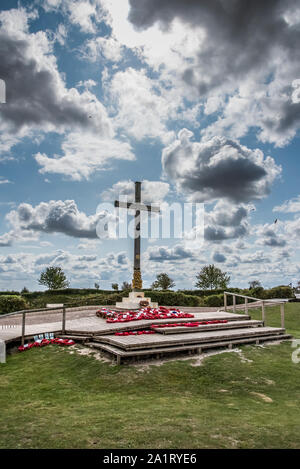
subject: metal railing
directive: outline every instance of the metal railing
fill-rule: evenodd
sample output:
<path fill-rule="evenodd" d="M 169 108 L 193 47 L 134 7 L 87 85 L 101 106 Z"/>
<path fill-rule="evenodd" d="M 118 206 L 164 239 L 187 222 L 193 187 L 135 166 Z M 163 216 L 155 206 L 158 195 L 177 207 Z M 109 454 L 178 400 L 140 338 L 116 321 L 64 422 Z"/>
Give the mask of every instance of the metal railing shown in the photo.
<path fill-rule="evenodd" d="M 236 312 L 237 308 L 236 301 L 236 297 L 240 297 L 245 299 L 244 306 L 245 313 L 248 314 L 249 305 L 248 300 L 253 300 L 260 303 L 262 311 L 262 320 L 265 326 L 266 324 L 266 305 L 270 306 L 270 303 L 278 304 L 280 305 L 281 321 L 281 327 L 284 328 L 285 326 L 285 310 L 284 305 L 289 300 L 277 299 L 265 299 L 263 300 L 256 298 L 235 293 L 224 291 L 224 310 L 227 311 L 227 296 L 229 295 L 233 296 L 233 312 Z"/>

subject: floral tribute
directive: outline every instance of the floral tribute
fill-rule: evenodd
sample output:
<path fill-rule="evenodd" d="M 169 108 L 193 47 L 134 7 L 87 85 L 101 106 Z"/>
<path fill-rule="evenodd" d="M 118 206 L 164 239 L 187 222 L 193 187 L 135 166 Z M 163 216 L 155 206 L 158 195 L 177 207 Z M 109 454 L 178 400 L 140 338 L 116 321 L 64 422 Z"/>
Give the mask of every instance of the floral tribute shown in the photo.
<path fill-rule="evenodd" d="M 165 307 L 161 306 L 157 308 L 142 308 L 137 311 L 117 312 L 103 308 L 95 313 L 96 315 L 105 319 L 107 323 L 121 323 L 139 320 L 150 320 L 165 319 L 188 318 L 192 318 L 195 316 L 190 313 L 185 313 L 177 309 L 169 309 Z"/>
<path fill-rule="evenodd" d="M 201 325 L 216 324 L 226 323 L 229 321 L 225 320 L 211 320 L 209 321 L 197 321 L 193 322 L 175 323 L 159 324 L 150 326 L 150 330 L 128 331 L 121 332 L 117 332 L 113 335 L 118 336 L 143 335 L 144 334 L 154 334 L 156 333 L 156 329 L 160 328 L 173 327 L 197 327 Z"/>
<path fill-rule="evenodd" d="M 139 331 L 131 331 L 117 332 L 113 335 L 118 336 L 123 336 L 136 335 L 151 334 L 155 334 L 155 331 L 153 330 L 141 330 Z"/>
<path fill-rule="evenodd" d="M 47 345 L 54 344 L 56 344 L 62 346 L 68 346 L 76 344 L 73 340 L 67 339 L 54 338 L 54 339 L 47 340 L 49 339 L 42 339 L 41 341 L 37 341 L 19 346 L 18 349 L 20 352 L 28 350 L 34 347 L 43 347 Z"/>

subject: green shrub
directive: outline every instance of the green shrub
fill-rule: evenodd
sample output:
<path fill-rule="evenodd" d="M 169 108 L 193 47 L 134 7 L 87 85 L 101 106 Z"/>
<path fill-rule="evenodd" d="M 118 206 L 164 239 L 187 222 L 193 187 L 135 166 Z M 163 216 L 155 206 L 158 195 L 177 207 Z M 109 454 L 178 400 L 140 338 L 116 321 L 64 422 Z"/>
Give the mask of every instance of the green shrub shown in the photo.
<path fill-rule="evenodd" d="M 87 300 L 88 302 L 86 304 L 113 305 L 117 302 L 120 302 L 124 296 L 128 296 L 128 292 L 118 292 L 120 293 L 116 293 L 107 295 L 95 295 Z"/>
<path fill-rule="evenodd" d="M 289 286 L 278 286 L 267 290 L 266 289 L 267 297 L 268 298 L 293 298 L 294 296 L 294 294 L 292 288 Z"/>
<path fill-rule="evenodd" d="M 260 286 L 254 288 L 249 290 L 250 294 L 250 296 L 261 299 L 264 299 L 266 296 L 266 290 L 264 290 L 264 288 Z"/>
<path fill-rule="evenodd" d="M 153 302 L 157 302 L 159 305 L 174 306 L 188 306 L 193 307 L 202 305 L 200 299 L 196 296 L 190 295 L 186 295 L 180 292 L 162 291 L 145 291 L 145 296 L 150 297 Z"/>
<path fill-rule="evenodd" d="M 114 305 L 117 301 L 121 301 L 123 296 L 127 296 L 126 292 L 121 292 L 113 294 L 97 294 L 81 296 L 77 295 L 55 295 L 54 297 L 51 295 L 43 295 L 36 298 L 32 298 L 29 300 L 31 309 L 41 308 L 45 308 L 48 303 L 62 303 L 68 306 L 108 305 Z"/>
<path fill-rule="evenodd" d="M 113 294 L 116 292 L 113 290 L 104 290 L 92 288 L 82 288 L 84 289 L 76 288 L 63 288 L 65 289 L 50 290 L 41 293 L 54 296 L 59 295 L 78 295 L 103 294 L 107 295 L 109 294 Z"/>
<path fill-rule="evenodd" d="M 224 288 L 222 289 L 202 290 L 178 290 L 178 292 L 180 292 L 186 295 L 193 295 L 201 297 L 205 297 L 207 296 L 223 294 L 224 292 Z M 226 288 L 225 290 L 229 292 L 235 293 L 239 293 L 243 294 L 243 290 L 238 288 Z"/>
<path fill-rule="evenodd" d="M 14 295 L 0 295 L 0 310 L 1 314 L 2 314 L 23 310 L 28 308 L 28 306 L 26 302 L 25 299 L 20 296 Z"/>
<path fill-rule="evenodd" d="M 54 302 L 63 302 L 68 303 L 70 297 L 75 296 L 84 297 L 94 295 L 103 295 L 107 296 L 111 294 L 115 294 L 117 292 L 113 290 L 88 289 L 68 288 L 64 289 L 54 290 L 41 291 L 29 292 L 27 293 L 25 292 L 21 295 L 29 301 L 39 299 L 41 303 Z M 65 298 L 65 301 L 58 301 L 57 297 L 61 298 Z M 54 298 L 48 298 L 50 297 L 56 297 Z"/>
<path fill-rule="evenodd" d="M 44 292 L 31 292 L 25 293 L 27 292 L 23 293 L 22 292 L 22 297 L 29 301 L 33 299 L 35 299 L 43 296 L 44 294 Z"/>
<path fill-rule="evenodd" d="M 1 297 L 3 295 L 7 296 L 10 295 L 19 295 L 19 292 L 15 291 L 4 291 L 0 292 Z"/>
<path fill-rule="evenodd" d="M 206 306 L 213 307 L 220 307 L 224 305 L 224 295 L 222 294 L 218 294 L 220 295 L 212 295 L 205 297 L 205 298 L 204 302 Z"/>
<path fill-rule="evenodd" d="M 250 296 L 261 299 L 285 298 L 294 298 L 294 294 L 292 288 L 289 286 L 278 286 L 270 289 L 264 289 L 263 287 L 259 287 L 249 290 Z"/>
<path fill-rule="evenodd" d="M 253 297 L 259 299 L 264 299 L 252 293 L 254 292 L 250 290 L 246 290 L 240 293 L 241 295 Z M 232 306 L 233 304 L 233 296 L 231 295 L 227 295 L 227 304 L 228 306 Z M 245 302 L 245 298 L 236 296 L 236 304 L 244 304 Z M 251 300 L 249 298 L 248 302 L 249 304 L 253 301 Z M 223 299 L 223 303 L 224 305 L 224 301 Z M 252 300 L 254 301 L 256 300 Z"/>

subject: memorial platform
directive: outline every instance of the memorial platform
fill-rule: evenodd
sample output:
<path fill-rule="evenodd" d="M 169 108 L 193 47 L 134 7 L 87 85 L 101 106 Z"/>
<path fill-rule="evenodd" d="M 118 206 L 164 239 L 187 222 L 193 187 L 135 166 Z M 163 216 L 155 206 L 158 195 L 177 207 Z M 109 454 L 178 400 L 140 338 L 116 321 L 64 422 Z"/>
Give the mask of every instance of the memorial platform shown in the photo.
<path fill-rule="evenodd" d="M 292 338 L 283 327 L 266 327 L 262 321 L 252 320 L 248 314 L 219 311 L 213 308 L 204 311 L 199 308 L 184 308 L 184 310 L 193 313 L 193 318 L 184 318 L 145 320 L 135 320 L 123 323 L 107 323 L 105 319 L 96 316 L 96 309 L 79 310 L 67 312 L 66 331 L 62 335 L 61 321 L 54 321 L 59 317 L 58 313 L 53 313 L 53 321 L 49 315 L 40 315 L 35 318 L 31 315 L 31 323 L 26 326 L 25 341 L 33 340 L 33 335 L 48 332 L 55 332 L 55 336 L 73 339 L 77 342 L 96 349 L 115 359 L 117 364 L 127 362 L 161 357 L 169 355 L 177 356 L 181 354 L 201 353 L 208 349 L 230 348 L 244 344 L 258 344 L 269 341 L 280 341 Z M 16 322 L 21 318 L 15 318 L 16 324 L 14 328 L 0 330 L 0 339 L 4 340 L 8 346 L 20 345 L 21 337 L 21 325 Z M 154 326 L 155 334 L 116 336 L 115 332 L 122 332 L 146 330 L 152 330 Z M 184 326 L 185 323 L 193 324 L 193 327 Z M 8 319 L 3 318 L 0 322 L 4 324 Z M 168 324 L 172 325 L 177 327 L 167 327 Z M 155 328 L 157 325 L 165 327 Z"/>
<path fill-rule="evenodd" d="M 105 331 L 85 334 L 81 331 L 71 330 L 62 337 L 75 339 L 116 359 L 117 364 L 134 360 L 156 358 L 172 354 L 201 353 L 207 349 L 230 348 L 236 345 L 249 344 L 258 344 L 269 341 L 280 341 L 292 338 L 282 327 L 266 327 L 262 321 L 254 320 L 248 315 L 218 311 L 213 312 L 195 313 L 194 318 L 186 319 L 151 320 L 133 321 L 123 324 L 109 324 Z M 128 335 L 120 336 L 114 334 L 117 332 L 136 331 L 140 330 L 155 330 L 155 334 Z M 183 325 L 187 322 L 197 324 L 189 327 Z M 199 324 L 199 322 L 207 322 L 207 324 Z M 154 327 L 168 325 L 170 327 Z M 176 323 L 176 327 L 170 326 Z"/>

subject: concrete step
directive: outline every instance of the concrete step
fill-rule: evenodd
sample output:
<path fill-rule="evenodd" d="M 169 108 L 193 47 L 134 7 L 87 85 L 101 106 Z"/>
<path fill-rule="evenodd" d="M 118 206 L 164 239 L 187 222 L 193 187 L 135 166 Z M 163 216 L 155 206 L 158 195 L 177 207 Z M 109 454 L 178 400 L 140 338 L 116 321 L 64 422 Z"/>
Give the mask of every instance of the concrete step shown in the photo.
<path fill-rule="evenodd" d="M 155 328 L 155 332 L 162 334 L 168 334 L 189 333 L 203 331 L 215 330 L 232 329 L 254 327 L 261 327 L 264 325 L 263 321 L 253 320 L 246 320 L 242 321 L 230 321 L 226 323 L 212 324 L 205 324 L 193 327 L 189 327 L 181 326 L 175 327 Z"/>

